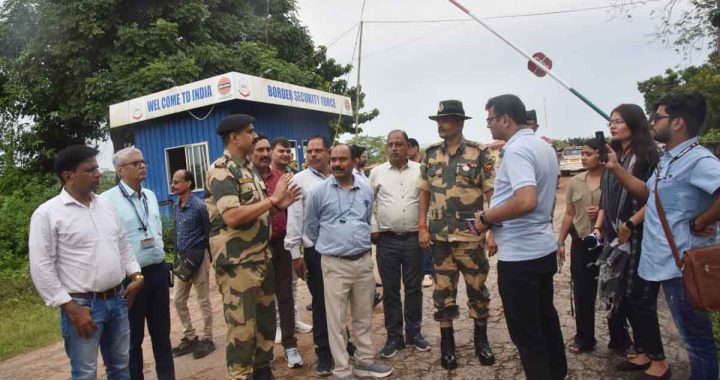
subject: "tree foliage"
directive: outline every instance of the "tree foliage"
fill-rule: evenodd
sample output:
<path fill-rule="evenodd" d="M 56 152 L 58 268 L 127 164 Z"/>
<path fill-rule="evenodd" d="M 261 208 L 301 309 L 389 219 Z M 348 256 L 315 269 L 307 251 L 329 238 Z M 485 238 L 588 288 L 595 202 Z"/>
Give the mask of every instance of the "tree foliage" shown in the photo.
<path fill-rule="evenodd" d="M 717 26 L 720 26 L 720 3 L 716 0 L 692 0 L 688 1 L 674 0 L 666 0 L 662 8 L 653 10 L 650 13 L 658 19 L 658 28 L 655 35 L 660 41 L 675 46 L 675 50 L 689 55 L 705 48 L 715 51 L 720 41 Z M 634 4 L 639 2 L 632 0 L 615 0 L 614 3 L 621 12 L 625 12 Z"/>
<path fill-rule="evenodd" d="M 341 78 L 351 70 L 351 65 L 342 65 L 327 57 L 325 47 L 316 48 L 307 30 L 297 18 L 295 0 L 184 0 L 151 2 L 138 0 L 6 0 L 0 7 L 0 110 L 30 121 L 31 127 L 22 132 L 38 144 L 22 145 L 22 154 L 33 159 L 34 167 L 49 171 L 51 153 L 73 142 L 95 141 L 106 137 L 107 111 L 110 104 L 229 71 L 236 71 L 341 94 L 348 92 L 354 102 L 354 88 L 347 89 L 347 82 Z M 378 112 L 361 113 L 361 121 L 371 120 Z M 348 120 L 341 120 L 340 131 L 350 131 Z"/>
<path fill-rule="evenodd" d="M 388 160 L 387 147 L 387 136 L 379 136 L 359 135 L 356 140 L 354 136 L 349 136 L 344 140 L 348 144 L 355 144 L 366 148 L 366 153 L 368 158 L 367 163 L 367 167 L 375 164 L 382 163 Z"/>
<path fill-rule="evenodd" d="M 638 89 L 644 96 L 646 113 L 655 113 L 654 105 L 661 97 L 670 92 L 679 90 L 688 91 L 699 91 L 706 97 L 708 112 L 706 123 L 706 128 L 710 130 L 720 129 L 720 57 L 712 55 L 708 62 L 700 66 L 692 66 L 679 70 L 667 69 L 664 74 L 652 77 L 638 83 Z"/>

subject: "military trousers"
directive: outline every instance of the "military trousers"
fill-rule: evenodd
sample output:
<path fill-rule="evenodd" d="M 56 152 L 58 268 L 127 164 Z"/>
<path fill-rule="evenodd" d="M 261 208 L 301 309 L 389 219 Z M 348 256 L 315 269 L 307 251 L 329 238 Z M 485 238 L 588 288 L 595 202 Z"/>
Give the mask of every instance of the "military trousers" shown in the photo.
<path fill-rule="evenodd" d="M 489 265 L 482 246 L 480 242 L 453 242 L 441 241 L 433 239 L 432 250 L 432 257 L 436 283 L 433 294 L 433 301 L 437 310 L 434 315 L 435 321 L 451 321 L 459 316 L 457 301 L 457 286 L 459 279 L 459 274 L 462 273 L 466 286 L 468 300 L 469 316 L 482 326 L 487 323 L 490 299 L 488 290 L 485 284 L 489 270 Z"/>
<path fill-rule="evenodd" d="M 217 282 L 219 290 L 222 296 L 224 315 L 227 326 L 226 351 L 226 359 L 228 370 L 228 377 L 232 379 L 244 379 L 255 370 L 269 367 L 271 363 L 276 325 L 274 294 L 274 270 L 269 254 L 264 261 L 252 262 L 222 267 L 225 273 L 217 275 Z"/>

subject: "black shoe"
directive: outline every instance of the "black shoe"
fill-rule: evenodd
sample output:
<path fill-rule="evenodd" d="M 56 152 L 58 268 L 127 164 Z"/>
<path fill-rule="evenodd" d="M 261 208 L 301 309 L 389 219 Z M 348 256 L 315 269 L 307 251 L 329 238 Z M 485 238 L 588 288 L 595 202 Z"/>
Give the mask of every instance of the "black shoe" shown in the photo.
<path fill-rule="evenodd" d="M 623 362 L 619 362 L 616 366 L 616 370 L 625 372 L 638 371 L 645 370 L 650 367 L 651 363 L 650 360 L 648 363 L 641 365 L 633 363 L 629 361 L 621 361 Z"/>
<path fill-rule="evenodd" d="M 441 328 L 441 366 L 445 369 L 451 370 L 456 369 L 458 365 L 455 350 L 456 350 L 454 338 L 454 333 L 453 328 Z"/>
<path fill-rule="evenodd" d="M 175 347 L 171 350 L 174 357 L 178 357 L 192 352 L 194 351 L 194 347 L 198 344 L 198 338 L 191 340 L 186 337 L 183 337 L 180 342 L 178 346 Z"/>
<path fill-rule="evenodd" d="M 355 345 L 350 341 L 348 341 L 346 348 L 348 354 L 350 358 L 354 358 L 354 355 L 357 349 Z"/>
<path fill-rule="evenodd" d="M 474 336 L 474 342 L 476 355 L 478 356 L 481 365 L 487 366 L 495 364 L 495 356 L 492 350 L 488 341 L 487 334 L 487 325 L 480 326 L 475 323 Z"/>
<path fill-rule="evenodd" d="M 334 367 L 333 358 L 328 354 L 323 355 L 319 355 L 317 358 L 316 373 L 319 376 L 327 376 L 331 375 Z"/>
<path fill-rule="evenodd" d="M 640 374 L 636 377 L 636 379 L 641 380 L 667 380 L 671 379 L 671 372 L 670 367 L 668 367 L 664 374 L 660 376 L 658 376 L 650 375 L 644 372 Z"/>
<path fill-rule="evenodd" d="M 255 369 L 253 370 L 252 379 L 253 380 L 272 380 L 275 378 L 274 377 L 270 368 L 271 367 L 263 367 L 265 368 Z"/>
<path fill-rule="evenodd" d="M 417 351 L 424 352 L 430 350 L 430 345 L 428 341 L 419 333 L 415 334 L 417 335 L 407 337 L 406 342 L 407 345 L 414 346 Z"/>
<path fill-rule="evenodd" d="M 395 356 L 401 349 L 405 348 L 405 344 L 400 340 L 388 340 L 386 344 L 379 354 L 380 358 L 390 358 Z"/>
<path fill-rule="evenodd" d="M 208 355 L 215 350 L 215 346 L 212 340 L 208 339 L 203 339 L 196 343 L 193 352 L 193 356 L 196 360 L 204 357 Z"/>

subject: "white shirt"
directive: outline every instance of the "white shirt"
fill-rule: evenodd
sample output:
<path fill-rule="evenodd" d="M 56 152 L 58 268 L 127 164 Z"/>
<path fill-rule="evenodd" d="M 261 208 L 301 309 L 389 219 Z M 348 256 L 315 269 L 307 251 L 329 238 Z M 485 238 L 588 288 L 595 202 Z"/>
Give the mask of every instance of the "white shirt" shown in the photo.
<path fill-rule="evenodd" d="M 301 257 L 301 246 L 307 248 L 314 247 L 313 243 L 304 232 L 304 226 L 305 202 L 309 199 L 312 192 L 316 187 L 327 179 L 323 174 L 312 168 L 308 168 L 293 176 L 293 182 L 300 186 L 301 190 L 301 194 L 298 200 L 289 206 L 287 210 L 287 218 L 286 235 L 284 241 L 284 246 L 286 250 L 290 251 L 292 259 L 296 259 Z"/>
<path fill-rule="evenodd" d="M 140 271 L 140 266 L 136 260 L 131 246 L 126 239 L 123 227 L 119 225 L 112 207 L 107 201 L 93 194 L 89 208 L 83 205 L 63 189 L 60 194 L 44 203 L 36 209 L 31 218 L 29 237 L 29 256 L 31 276 L 37 290 L 48 306 L 59 306 L 72 300 L 69 293 L 100 292 L 106 291 L 120 284 L 127 275 Z"/>
<path fill-rule="evenodd" d="M 515 219 L 505 221 L 502 226 L 494 227 L 493 232 L 498 248 L 498 261 L 526 261 L 543 257 L 557 250 L 552 224 L 551 214 L 555 198 L 558 180 L 557 173 L 558 167 L 556 155 L 553 149 L 530 129 L 521 129 L 512 136 L 503 148 L 502 162 L 496 177 L 493 196 L 489 207 L 494 208 L 508 201 L 518 189 L 528 186 L 537 187 L 537 206 L 534 211 Z"/>
<path fill-rule="evenodd" d="M 417 231 L 419 202 L 419 188 L 417 184 L 420 174 L 420 164 L 409 160 L 406 165 L 400 170 L 386 162 L 374 168 L 370 174 L 369 181 L 374 197 L 374 201 L 371 228 L 371 232 L 388 231 L 399 233 Z"/>

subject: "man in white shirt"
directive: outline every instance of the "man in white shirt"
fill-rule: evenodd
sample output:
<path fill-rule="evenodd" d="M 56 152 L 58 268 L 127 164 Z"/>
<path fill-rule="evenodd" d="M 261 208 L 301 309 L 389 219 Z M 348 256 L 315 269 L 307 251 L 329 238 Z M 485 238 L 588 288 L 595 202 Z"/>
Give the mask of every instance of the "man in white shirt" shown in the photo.
<path fill-rule="evenodd" d="M 55 171 L 64 183 L 60 194 L 41 205 L 32 215 L 29 236 L 29 255 L 31 276 L 37 290 L 48 306 L 61 307 L 61 329 L 71 366 L 72 379 L 95 379 L 97 375 L 97 354 L 99 346 L 103 356 L 108 379 L 129 379 L 128 354 L 130 335 L 128 310 L 143 285 L 144 279 L 122 226 L 118 224 L 112 208 L 107 202 L 94 194 L 101 176 L 96 158 L 97 150 L 81 145 L 73 145 L 60 151 L 55 159 Z M 127 277 L 132 280 L 125 289 L 120 284 Z"/>
<path fill-rule="evenodd" d="M 418 236 L 418 224 L 419 190 L 417 183 L 420 173 L 420 164 L 409 160 L 408 156 L 409 138 L 403 130 L 393 130 L 388 135 L 386 142 L 390 160 L 372 169 L 369 179 L 374 198 L 371 228 L 371 238 L 373 243 L 377 245 L 377 262 L 383 285 L 383 305 L 385 313 L 385 327 L 387 331 L 387 341 L 379 356 L 385 358 L 392 357 L 407 344 L 412 345 L 419 351 L 427 351 L 431 347 L 420 332 L 422 317 L 422 297 L 421 284 L 423 273 L 423 252 L 419 245 Z M 404 288 L 405 298 L 404 313 L 400 294 L 401 280 Z M 403 340 L 403 324 L 405 333 Z"/>

